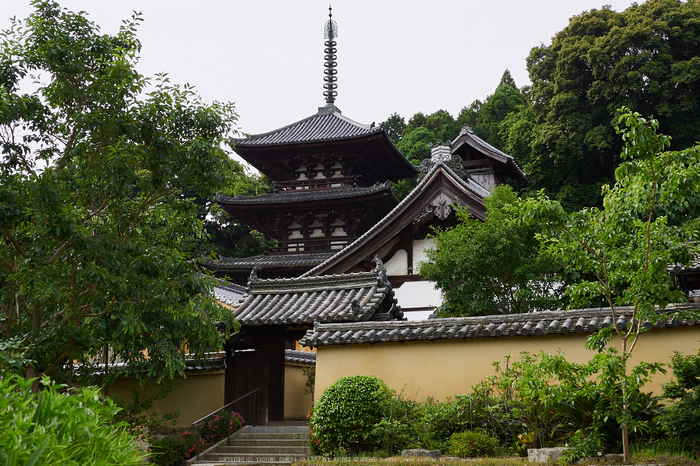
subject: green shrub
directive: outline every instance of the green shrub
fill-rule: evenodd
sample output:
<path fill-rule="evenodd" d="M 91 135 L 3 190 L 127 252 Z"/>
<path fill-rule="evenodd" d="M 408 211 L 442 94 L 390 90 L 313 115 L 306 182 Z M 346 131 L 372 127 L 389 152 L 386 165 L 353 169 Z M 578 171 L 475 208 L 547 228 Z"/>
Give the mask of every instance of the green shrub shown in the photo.
<path fill-rule="evenodd" d="M 333 456 L 347 452 L 355 454 L 364 451 L 372 451 L 380 447 L 380 441 L 371 435 L 375 425 L 381 421 L 380 397 L 388 391 L 385 383 L 376 377 L 362 376 L 353 376 L 339 379 L 327 388 L 317 402 L 309 420 L 310 434 L 310 443 L 313 453 L 328 456 Z"/>
<path fill-rule="evenodd" d="M 672 367 L 675 380 L 663 386 L 665 397 L 676 401 L 673 405 L 669 406 L 661 417 L 661 421 L 671 439 L 683 439 L 687 444 L 689 450 L 700 449 L 700 352 L 696 355 L 685 356 L 675 351 L 672 361 Z"/>
<path fill-rule="evenodd" d="M 423 424 L 422 408 L 421 404 L 411 399 L 407 399 L 403 394 L 387 388 L 380 388 L 378 393 L 379 399 L 379 406 L 381 413 L 381 420 L 374 426 L 371 435 L 381 446 L 381 451 L 387 455 L 391 455 L 406 449 L 423 447 L 420 430 Z"/>
<path fill-rule="evenodd" d="M 448 444 L 448 452 L 451 456 L 455 456 L 464 458 L 469 457 L 474 457 L 495 456 L 499 447 L 499 441 L 482 430 L 475 430 L 452 434 Z"/>
<path fill-rule="evenodd" d="M 473 424 L 472 416 L 470 410 L 470 397 L 467 395 L 458 395 L 443 402 L 437 402 L 429 398 L 422 406 L 422 421 L 418 427 L 424 447 L 431 450 L 436 449 L 443 451 L 447 450 L 447 442 L 454 433 L 462 432 L 471 428 Z"/>
<path fill-rule="evenodd" d="M 151 445 L 151 454 L 149 458 L 150 463 L 161 466 L 185 466 L 185 456 L 189 446 L 179 437 L 170 436 L 159 440 L 152 440 Z"/>
<path fill-rule="evenodd" d="M 99 388 L 85 387 L 70 394 L 64 392 L 64 386 L 54 384 L 45 379 L 43 390 L 36 394 L 31 393 L 32 380 L 26 380 L 21 377 L 6 373 L 0 377 L 0 424 L 2 431 L 0 438 L 0 464 L 11 466 L 35 464 L 40 465 L 54 465 L 71 464 L 103 466 L 113 465 L 126 466 L 143 464 L 146 453 L 141 447 L 138 439 L 127 432 L 123 423 L 113 423 L 113 417 L 118 409 L 112 401 L 99 395 Z"/>

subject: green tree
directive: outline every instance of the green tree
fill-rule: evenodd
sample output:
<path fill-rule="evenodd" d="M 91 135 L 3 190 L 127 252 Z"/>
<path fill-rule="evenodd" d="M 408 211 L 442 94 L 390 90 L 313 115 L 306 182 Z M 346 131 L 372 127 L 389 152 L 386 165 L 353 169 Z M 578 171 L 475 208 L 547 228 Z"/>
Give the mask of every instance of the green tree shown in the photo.
<path fill-rule="evenodd" d="M 87 362 L 110 347 L 112 358 L 130 362 L 129 369 L 139 376 L 171 376 L 184 370 L 184 349 L 198 353 L 219 345 L 221 337 L 213 323 L 231 320 L 211 295 L 211 282 L 183 250 L 204 231 L 189 193 L 206 198 L 225 188 L 237 171 L 221 145 L 233 132 L 236 116 L 231 104 L 203 104 L 192 88 L 172 85 L 164 74 L 150 81 L 135 70 L 141 45 L 136 37 L 139 15 L 124 23 L 116 35 L 104 34 L 81 13 L 72 13 L 49 1 L 34 1 L 35 13 L 2 33 L 0 43 L 0 142 L 3 151 L 0 169 L 0 339 L 22 338 L 26 346 L 27 378 L 45 374 L 58 378 L 69 376 L 73 361 Z M 38 82 L 33 91 L 24 92 L 19 84 L 32 77 Z"/>
<path fill-rule="evenodd" d="M 615 402 L 615 416 L 621 426 L 625 461 L 629 461 L 629 429 L 634 427 L 631 404 L 632 387 L 637 383 L 633 373 L 628 376 L 627 363 L 641 335 L 650 328 L 650 324 L 671 316 L 661 313 L 669 303 L 685 302 L 686 296 L 677 289 L 667 270 L 670 264 L 688 265 L 698 252 L 698 245 L 691 240 L 697 239 L 700 225 L 700 145 L 680 151 L 664 151 L 670 145 L 670 137 L 657 133 L 659 123 L 624 109 L 617 122 L 626 127 L 617 131 L 623 134 L 624 148 L 621 157 L 626 161 L 617 168 L 615 186 L 603 188 L 603 209 L 591 208 L 567 214 L 562 205 L 543 196 L 526 202 L 522 221 L 542 228 L 542 238 L 550 252 L 582 274 L 583 279 L 566 289 L 575 306 L 601 297 L 610 308 L 614 322 L 618 321 L 620 306 L 631 306 L 632 312 L 629 324 L 624 328 L 610 326 L 590 336 L 586 346 L 602 351 L 615 335 L 620 343 L 620 352 L 609 358 L 603 371 L 616 372 L 618 383 L 609 383 L 609 397 Z M 690 313 L 685 317 L 698 318 L 696 314 Z"/>
<path fill-rule="evenodd" d="M 664 397 L 674 400 L 674 404 L 668 407 L 662 418 L 665 427 L 670 438 L 678 439 L 689 444 L 695 452 L 700 446 L 700 354 L 684 356 L 676 351 L 672 360 L 672 368 L 675 380 L 663 386 Z"/>
<path fill-rule="evenodd" d="M 434 282 L 443 294 L 445 304 L 437 311 L 440 317 L 501 314 L 557 309 L 561 304 L 561 269 L 551 255 L 541 252 L 536 236 L 537 228 L 518 222 L 518 207 L 521 202 L 509 186 L 503 185 L 496 188 L 485 201 L 487 217 L 485 222 L 470 218 L 467 208 L 456 211 L 459 221 L 458 226 L 445 230 L 436 230 L 433 236 L 435 247 L 427 251 L 428 260 L 420 265 L 421 276 Z"/>
<path fill-rule="evenodd" d="M 582 13 L 572 18 L 568 26 L 554 37 L 551 44 L 533 48 L 527 60 L 532 86 L 532 101 L 539 130 L 532 134 L 531 154 L 523 168 L 529 176 L 529 183 L 537 189 L 545 189 L 571 212 L 585 206 L 601 206 L 600 187 L 614 181 L 614 170 L 619 165 L 621 145 L 614 131 L 616 109 L 626 106 L 646 115 L 655 115 L 673 138 L 676 147 L 688 147 L 700 138 L 700 91 L 700 3 L 671 0 L 652 0 L 633 5 L 620 14 L 607 7 Z"/>
<path fill-rule="evenodd" d="M 197 196 L 192 196 L 197 206 L 197 217 L 203 224 L 205 234 L 193 239 L 193 243 L 186 249 L 194 257 L 214 257 L 223 256 L 232 258 L 245 257 L 263 254 L 265 249 L 265 243 L 271 241 L 261 233 L 233 218 L 210 198 L 204 198 Z M 231 196 L 238 195 L 257 195 L 271 193 L 273 189 L 270 179 L 262 175 L 249 175 L 233 161 L 237 170 L 237 174 L 230 186 L 222 190 L 220 194 Z"/>
<path fill-rule="evenodd" d="M 413 165 L 420 165 L 423 160 L 430 157 L 431 151 L 430 145 L 435 143 L 437 140 L 436 134 L 428 129 L 424 125 L 413 130 L 406 132 L 401 140 L 396 146 Z"/>
<path fill-rule="evenodd" d="M 396 146 L 402 138 L 407 126 L 405 121 L 403 117 L 396 113 L 393 113 L 387 120 L 383 122 L 383 126 L 386 131 L 388 137 Z"/>
<path fill-rule="evenodd" d="M 528 104 L 527 97 L 517 88 L 509 70 L 505 70 L 500 82 L 493 94 L 488 96 L 483 104 L 475 103 L 469 108 L 479 108 L 475 115 L 470 115 L 470 109 L 464 109 L 462 116 L 466 119 L 465 124 L 469 124 L 469 120 L 473 121 L 472 129 L 481 137 L 488 142 L 499 149 L 503 149 L 504 142 L 499 131 L 499 126 L 510 113 L 517 111 Z"/>

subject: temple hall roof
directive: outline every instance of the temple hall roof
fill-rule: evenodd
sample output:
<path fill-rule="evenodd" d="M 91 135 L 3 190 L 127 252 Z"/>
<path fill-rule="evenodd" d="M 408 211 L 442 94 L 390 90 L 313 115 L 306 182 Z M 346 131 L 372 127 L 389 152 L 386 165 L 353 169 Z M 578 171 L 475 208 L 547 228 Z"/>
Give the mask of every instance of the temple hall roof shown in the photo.
<path fill-rule="evenodd" d="M 614 323 L 610 309 L 605 308 L 579 310 L 538 312 L 533 313 L 454 318 L 437 318 L 420 321 L 335 323 L 319 323 L 306 333 L 300 341 L 301 345 L 313 347 L 365 343 L 376 343 L 497 337 L 522 336 L 535 336 L 552 334 L 591 333 L 614 324 L 621 329 L 629 324 L 633 308 L 619 308 L 616 321 Z M 662 312 L 668 316 L 655 323 L 648 322 L 644 325 L 648 329 L 655 328 L 698 325 L 700 321 L 673 316 L 679 312 L 699 309 L 699 305 L 675 305 Z"/>
<path fill-rule="evenodd" d="M 402 318 L 402 313 L 396 302 L 393 291 L 386 277 L 386 272 L 381 266 L 370 272 L 366 272 L 340 275 L 329 275 L 321 277 L 265 280 L 259 279 L 252 273 L 248 291 L 234 311 L 235 318 L 245 327 L 268 325 L 308 325 L 317 322 L 325 323 L 352 322 L 372 320 L 389 320 Z"/>
<path fill-rule="evenodd" d="M 424 213 L 428 209 L 435 209 L 431 204 L 426 207 L 419 203 L 420 198 L 431 192 L 429 186 L 439 183 L 439 176 L 467 195 L 481 203 L 481 211 L 469 208 L 471 213 L 482 220 L 486 217 L 483 208 L 483 199 L 490 194 L 487 190 L 470 178 L 463 179 L 459 176 L 444 162 L 438 161 L 429 170 L 414 189 L 388 214 L 352 243 L 322 263 L 307 272 L 302 276 L 312 276 L 327 273 L 340 263 L 348 260 L 366 245 L 371 243 L 383 233 L 388 230 L 389 225 L 397 222 L 410 224 L 414 219 L 413 215 L 408 215 L 408 211 L 419 209 Z M 432 194 L 423 201 L 431 202 Z"/>
<path fill-rule="evenodd" d="M 472 148 L 478 153 L 488 158 L 504 164 L 507 169 L 508 175 L 515 179 L 524 180 L 526 176 L 515 162 L 513 157 L 501 151 L 477 136 L 475 132 L 469 127 L 465 126 L 461 130 L 459 135 L 452 142 L 452 147 L 453 153 L 463 156 L 468 149 Z M 465 157 L 465 165 L 469 163 Z"/>
<path fill-rule="evenodd" d="M 214 287 L 214 295 L 217 300 L 222 302 L 231 306 L 237 305 L 246 291 L 245 287 L 236 284 L 220 281 L 218 285 Z"/>

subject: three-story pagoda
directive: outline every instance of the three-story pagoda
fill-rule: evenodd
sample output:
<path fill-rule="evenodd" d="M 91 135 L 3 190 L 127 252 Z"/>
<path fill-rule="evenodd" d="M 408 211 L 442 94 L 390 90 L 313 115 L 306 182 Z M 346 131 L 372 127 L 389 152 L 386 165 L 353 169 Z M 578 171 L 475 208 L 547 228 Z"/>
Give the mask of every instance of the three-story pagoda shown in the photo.
<path fill-rule="evenodd" d="M 225 276 L 236 283 L 245 284 L 252 270 L 256 269 L 261 278 L 293 277 L 298 276 L 327 259 L 352 242 L 373 226 L 398 204 L 389 182 L 415 176 L 420 172 L 399 151 L 390 140 L 382 126 L 360 124 L 344 116 L 334 103 L 336 95 L 336 48 L 337 26 L 331 17 L 325 27 L 325 105 L 314 115 L 274 131 L 234 140 L 234 149 L 237 154 L 273 181 L 275 188 L 274 193 L 254 196 L 217 196 L 216 201 L 233 217 L 275 240 L 277 244 L 268 248 L 264 255 L 238 259 L 221 258 L 206 265 L 219 276 Z"/>

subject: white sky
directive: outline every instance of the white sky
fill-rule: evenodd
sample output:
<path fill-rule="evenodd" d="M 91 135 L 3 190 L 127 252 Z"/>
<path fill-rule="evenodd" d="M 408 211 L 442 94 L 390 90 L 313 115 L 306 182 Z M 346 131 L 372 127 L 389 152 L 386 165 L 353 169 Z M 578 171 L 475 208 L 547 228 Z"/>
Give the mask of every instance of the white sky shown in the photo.
<path fill-rule="evenodd" d="M 627 0 L 337 0 L 333 2 L 333 18 L 338 24 L 338 96 L 335 103 L 346 116 L 362 123 L 381 122 L 395 112 L 407 119 L 418 111 L 428 114 L 443 108 L 454 116 L 476 99 L 483 100 L 494 91 L 505 68 L 509 69 L 518 86 L 529 84 L 525 61 L 532 46 L 551 43 L 551 37 L 567 25 L 569 18 L 582 12 L 608 4 L 616 11 L 624 11 L 632 2 Z M 245 133 L 267 132 L 314 114 L 325 102 L 323 95 L 323 28 L 328 18 L 329 0 L 62 0 L 60 4 L 74 11 L 85 10 L 106 34 L 116 32 L 123 19 L 129 18 L 134 10 L 143 12 L 144 21 L 137 32 L 143 46 L 139 71 L 147 76 L 166 71 L 174 83 L 194 85 L 205 101 L 230 101 L 236 104 L 240 128 Z M 28 0 L 0 0 L 0 30 L 9 27 L 9 17 L 25 18 L 32 11 Z"/>

